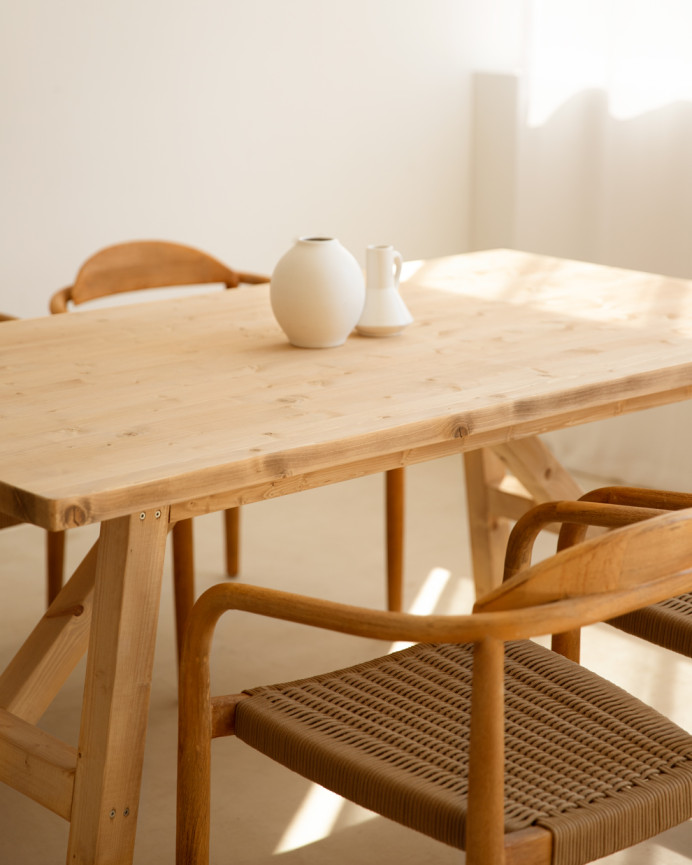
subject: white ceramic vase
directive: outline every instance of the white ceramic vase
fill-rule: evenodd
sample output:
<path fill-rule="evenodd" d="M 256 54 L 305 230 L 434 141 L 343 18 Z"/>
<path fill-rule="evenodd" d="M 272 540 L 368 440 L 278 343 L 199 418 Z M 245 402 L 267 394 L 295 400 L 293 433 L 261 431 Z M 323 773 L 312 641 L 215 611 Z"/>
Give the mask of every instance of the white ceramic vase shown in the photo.
<path fill-rule="evenodd" d="M 402 256 L 390 245 L 373 245 L 366 249 L 366 268 L 367 276 L 365 304 L 357 326 L 358 332 L 366 336 L 378 337 L 391 336 L 399 333 L 414 320 L 398 291 L 402 262 Z"/>
<path fill-rule="evenodd" d="M 365 286 L 362 272 L 354 256 L 335 238 L 323 237 L 300 237 L 278 262 L 271 277 L 270 296 L 273 313 L 292 345 L 305 348 L 327 348 L 343 344 L 357 323 L 362 311 L 365 297 Z"/>

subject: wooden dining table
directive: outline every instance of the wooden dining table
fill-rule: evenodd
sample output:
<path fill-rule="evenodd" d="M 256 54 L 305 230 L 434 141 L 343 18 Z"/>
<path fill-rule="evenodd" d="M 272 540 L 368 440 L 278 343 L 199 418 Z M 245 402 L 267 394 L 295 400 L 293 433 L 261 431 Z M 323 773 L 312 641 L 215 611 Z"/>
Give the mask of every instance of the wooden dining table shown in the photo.
<path fill-rule="evenodd" d="M 518 453 L 541 433 L 689 398 L 692 394 L 692 282 L 508 250 L 493 250 L 407 264 L 401 293 L 415 320 L 401 335 L 384 339 L 353 335 L 340 347 L 320 351 L 291 347 L 272 315 L 267 286 L 5 323 L 0 344 L 0 513 L 5 523 L 25 522 L 56 531 L 100 522 L 99 539 L 0 676 L 0 779 L 69 821 L 68 864 L 132 862 L 165 544 L 169 528 L 180 520 L 250 502 L 455 454 Z M 62 742 L 36 724 L 86 650 L 88 654 L 80 733 L 77 743 Z M 477 544 L 491 528 L 480 518 L 471 529 Z M 494 578 L 485 573 L 477 583 L 482 591 Z"/>

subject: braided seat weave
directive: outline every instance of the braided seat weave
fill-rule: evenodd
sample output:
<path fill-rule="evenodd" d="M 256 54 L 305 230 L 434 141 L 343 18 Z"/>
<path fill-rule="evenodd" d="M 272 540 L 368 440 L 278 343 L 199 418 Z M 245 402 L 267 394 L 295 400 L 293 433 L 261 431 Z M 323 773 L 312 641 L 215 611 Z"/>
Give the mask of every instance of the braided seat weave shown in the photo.
<path fill-rule="evenodd" d="M 688 593 L 612 619 L 608 622 L 619 629 L 681 654 L 692 657 L 692 594 Z"/>
<path fill-rule="evenodd" d="M 289 768 L 361 805 L 448 844 L 464 849 L 467 791 L 468 735 L 473 649 L 471 645 L 420 645 L 347 669 L 295 682 L 253 689 L 237 706 L 236 736 Z M 505 832 L 538 825 L 553 833 L 553 863 L 579 865 L 646 839 L 692 816 L 692 737 L 664 717 L 610 683 L 531 641 L 506 643 L 505 676 Z"/>

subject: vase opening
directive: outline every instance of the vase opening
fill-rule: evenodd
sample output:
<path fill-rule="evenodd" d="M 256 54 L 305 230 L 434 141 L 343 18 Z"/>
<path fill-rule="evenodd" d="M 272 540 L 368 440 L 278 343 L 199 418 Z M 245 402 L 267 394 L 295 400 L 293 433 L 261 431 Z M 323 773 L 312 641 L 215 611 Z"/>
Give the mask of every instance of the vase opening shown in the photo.
<path fill-rule="evenodd" d="M 335 239 L 331 237 L 321 237 L 317 236 L 315 237 L 301 237 L 299 241 L 306 242 L 329 242 Z"/>

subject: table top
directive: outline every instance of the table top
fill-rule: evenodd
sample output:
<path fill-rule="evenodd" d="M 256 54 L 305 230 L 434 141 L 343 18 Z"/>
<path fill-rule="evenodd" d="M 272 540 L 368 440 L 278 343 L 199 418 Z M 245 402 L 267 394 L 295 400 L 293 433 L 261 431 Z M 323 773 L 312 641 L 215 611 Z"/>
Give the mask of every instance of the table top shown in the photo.
<path fill-rule="evenodd" d="M 160 505 L 192 502 L 263 484 L 269 489 L 316 472 L 324 483 L 335 465 L 375 471 L 692 396 L 692 282 L 507 250 L 492 250 L 406 265 L 401 293 L 415 320 L 401 335 L 384 339 L 352 335 L 343 346 L 322 351 L 291 347 L 271 314 L 268 286 L 254 286 L 206 295 L 5 323 L 0 332 L 0 512 L 52 529 L 85 524 Z"/>

